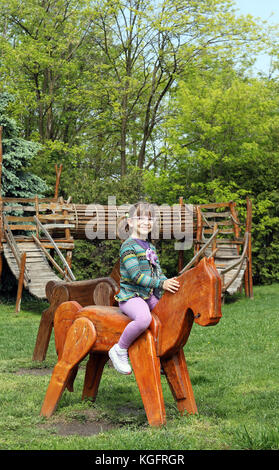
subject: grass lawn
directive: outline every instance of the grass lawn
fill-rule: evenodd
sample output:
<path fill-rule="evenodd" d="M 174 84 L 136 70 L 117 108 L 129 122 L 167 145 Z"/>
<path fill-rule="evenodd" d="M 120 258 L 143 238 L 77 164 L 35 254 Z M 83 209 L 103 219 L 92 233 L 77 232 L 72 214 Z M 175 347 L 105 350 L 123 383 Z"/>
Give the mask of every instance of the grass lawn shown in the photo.
<path fill-rule="evenodd" d="M 149 428 L 134 376 L 121 376 L 108 364 L 105 368 L 96 402 L 81 401 L 81 397 L 86 359 L 81 365 L 75 384 L 74 393 L 65 391 L 54 415 L 48 419 L 38 416 L 56 359 L 53 334 L 46 359 L 43 363 L 31 361 L 41 313 L 46 307 L 46 303 L 27 299 L 23 302 L 20 314 L 14 314 L 14 303 L 0 303 L 0 450 L 156 450 L 196 450 L 279 449 L 279 366 L 278 349 L 279 327 L 279 284 L 254 288 L 254 300 L 247 299 L 242 295 L 228 300 L 222 309 L 223 317 L 217 326 L 209 328 L 194 325 L 188 342 L 184 350 L 198 408 L 197 416 L 179 415 L 164 376 L 162 380 L 167 416 L 167 425 L 159 429 Z"/>

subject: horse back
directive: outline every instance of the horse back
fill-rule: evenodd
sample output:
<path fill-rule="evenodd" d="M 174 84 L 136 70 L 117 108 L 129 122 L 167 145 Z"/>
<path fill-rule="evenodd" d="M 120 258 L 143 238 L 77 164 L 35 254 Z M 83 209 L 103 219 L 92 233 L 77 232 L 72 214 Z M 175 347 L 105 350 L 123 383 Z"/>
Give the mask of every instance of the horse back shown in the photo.
<path fill-rule="evenodd" d="M 77 314 L 77 318 L 84 317 L 88 318 L 94 325 L 97 335 L 96 340 L 93 347 L 93 351 L 106 352 L 118 341 L 125 328 L 130 321 L 129 317 L 122 313 L 118 307 L 104 306 L 94 306 L 83 307 Z"/>

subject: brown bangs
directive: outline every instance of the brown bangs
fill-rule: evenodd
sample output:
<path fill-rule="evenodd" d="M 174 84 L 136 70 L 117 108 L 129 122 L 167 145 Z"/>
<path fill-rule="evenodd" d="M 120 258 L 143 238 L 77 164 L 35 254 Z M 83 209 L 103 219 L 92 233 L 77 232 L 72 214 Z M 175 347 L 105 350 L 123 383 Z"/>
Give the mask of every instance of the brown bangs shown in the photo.
<path fill-rule="evenodd" d="M 139 202 L 133 206 L 130 217 L 141 217 L 146 216 L 144 217 L 149 217 L 150 219 L 154 217 L 154 210 L 151 204 L 150 204 L 146 202 Z"/>

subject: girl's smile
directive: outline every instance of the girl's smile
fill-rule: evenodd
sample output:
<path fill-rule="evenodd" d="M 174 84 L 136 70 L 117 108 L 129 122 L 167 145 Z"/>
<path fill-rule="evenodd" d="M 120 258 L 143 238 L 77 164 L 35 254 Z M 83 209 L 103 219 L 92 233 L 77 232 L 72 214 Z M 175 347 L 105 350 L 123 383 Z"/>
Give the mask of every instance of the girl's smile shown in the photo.
<path fill-rule="evenodd" d="M 128 218 L 128 223 L 130 227 L 132 230 L 131 237 L 138 238 L 146 239 L 148 235 L 148 233 L 152 230 L 153 224 L 153 220 L 148 217 L 131 217 L 133 218 Z"/>

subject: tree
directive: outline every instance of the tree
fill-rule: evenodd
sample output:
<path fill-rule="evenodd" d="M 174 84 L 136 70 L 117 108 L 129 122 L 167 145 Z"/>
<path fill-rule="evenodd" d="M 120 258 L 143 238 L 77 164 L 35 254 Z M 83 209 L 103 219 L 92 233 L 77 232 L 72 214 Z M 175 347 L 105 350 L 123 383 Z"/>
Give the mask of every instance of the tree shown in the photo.
<path fill-rule="evenodd" d="M 161 154 L 160 148 L 161 142 L 160 126 L 168 104 L 168 93 L 184 68 L 190 66 L 209 49 L 219 53 L 221 49 L 241 46 L 256 38 L 254 22 L 236 18 L 230 9 L 231 2 L 216 0 L 190 1 L 179 0 L 173 1 L 165 0 L 160 4 L 146 0 L 120 0 L 116 2 L 108 1 L 100 2 L 96 23 L 98 27 L 94 34 L 94 39 L 99 47 L 108 67 L 108 76 L 107 85 L 111 106 L 119 112 L 115 124 L 120 135 L 119 142 L 121 162 L 121 175 L 126 174 L 129 163 L 142 168 L 151 166 Z M 152 152 L 148 149 L 148 144 L 152 147 Z"/>
<path fill-rule="evenodd" d="M 45 183 L 42 179 L 28 171 L 28 167 L 30 167 L 31 161 L 40 149 L 40 145 L 36 143 L 27 141 L 20 136 L 20 131 L 15 121 L 9 117 L 7 109 L 13 97 L 3 92 L 0 96 L 0 124 L 3 128 L 3 138 L 2 142 L 3 154 L 2 177 L 2 196 L 11 197 L 34 197 L 36 194 L 42 197 L 47 188 Z"/>
<path fill-rule="evenodd" d="M 215 68 L 199 70 L 179 82 L 173 101 L 172 115 L 166 123 L 168 135 L 168 145 L 165 150 L 169 155 L 167 170 L 156 175 L 149 172 L 146 176 L 146 189 L 154 198 L 156 189 L 157 197 L 166 200 L 170 203 L 177 202 L 179 195 L 183 195 L 186 202 L 199 203 L 234 201 L 238 204 L 240 218 L 244 221 L 247 195 L 253 202 L 253 236 L 254 278 L 255 282 L 263 282 L 278 281 L 279 277 L 278 236 L 279 230 L 279 187 L 278 183 L 279 161 L 278 140 L 279 130 L 278 105 L 279 105 L 277 81 L 260 78 L 249 78 L 244 74 L 236 70 L 229 64 L 221 66 L 217 64 Z"/>
<path fill-rule="evenodd" d="M 110 174 L 124 176 L 133 167 L 148 168 L 161 163 L 161 150 L 163 135 L 161 131 L 162 120 L 167 112 L 169 104 L 169 92 L 183 69 L 195 63 L 197 58 L 212 50 L 219 54 L 225 48 L 236 48 L 259 38 L 258 31 L 251 20 L 239 19 L 235 17 L 229 0 L 164 0 L 160 3 L 149 0 L 104 0 L 100 1 L 80 0 L 2 0 L 0 10 L 1 33 L 0 38 L 2 83 L 8 91 L 14 90 L 16 100 L 13 111 L 16 118 L 20 118 L 26 138 L 36 139 L 43 143 L 48 161 L 56 162 L 59 156 L 68 169 L 74 167 L 79 173 L 89 170 L 96 179 Z"/>

